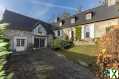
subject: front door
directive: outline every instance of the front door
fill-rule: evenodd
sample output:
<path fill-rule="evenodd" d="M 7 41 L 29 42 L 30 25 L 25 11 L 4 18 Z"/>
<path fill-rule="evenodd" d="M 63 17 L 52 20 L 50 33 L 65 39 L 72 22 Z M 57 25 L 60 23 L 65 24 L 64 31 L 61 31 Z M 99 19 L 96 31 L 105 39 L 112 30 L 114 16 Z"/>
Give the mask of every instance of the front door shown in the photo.
<path fill-rule="evenodd" d="M 39 38 L 35 38 L 34 41 L 34 47 L 37 48 L 41 48 L 46 47 L 46 38 L 44 37 L 37 37 Z"/>
<path fill-rule="evenodd" d="M 16 37 L 14 40 L 14 47 L 16 51 L 24 51 L 27 47 L 27 41 L 26 37 Z"/>
<path fill-rule="evenodd" d="M 35 38 L 34 41 L 34 46 L 35 48 L 39 48 L 40 47 L 39 44 L 40 43 L 39 38 Z"/>
<path fill-rule="evenodd" d="M 40 47 L 45 47 L 45 38 L 40 38 Z"/>

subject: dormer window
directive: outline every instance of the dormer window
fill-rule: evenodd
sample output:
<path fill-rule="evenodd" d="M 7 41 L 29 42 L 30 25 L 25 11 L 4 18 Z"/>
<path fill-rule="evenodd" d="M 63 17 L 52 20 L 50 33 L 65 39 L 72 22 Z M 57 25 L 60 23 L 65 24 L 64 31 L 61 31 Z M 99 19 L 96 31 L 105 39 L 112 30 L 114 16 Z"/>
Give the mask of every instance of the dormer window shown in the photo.
<path fill-rule="evenodd" d="M 60 18 L 58 16 L 55 20 L 56 23 L 59 22 Z"/>
<path fill-rule="evenodd" d="M 92 16 L 93 13 L 92 12 L 88 13 L 86 15 L 86 20 L 88 20 L 92 19 L 93 14 Z"/>
<path fill-rule="evenodd" d="M 76 20 L 77 19 L 73 18 L 71 20 L 71 24 L 75 24 Z"/>
<path fill-rule="evenodd" d="M 42 30 L 41 29 L 43 28 L 39 27 L 38 29 L 38 33 L 41 34 L 42 34 Z"/>
<path fill-rule="evenodd" d="M 78 18 L 75 16 L 74 15 L 71 19 L 71 24 L 75 24 Z"/>
<path fill-rule="evenodd" d="M 118 0 L 105 0 L 105 3 L 109 6 L 115 5 L 117 1 L 118 3 Z"/>
<path fill-rule="evenodd" d="M 59 26 L 62 26 L 64 24 L 61 22 L 60 21 Z"/>
<path fill-rule="evenodd" d="M 65 22 L 63 19 L 61 22 L 60 20 L 59 26 L 63 26 L 63 25 Z"/>

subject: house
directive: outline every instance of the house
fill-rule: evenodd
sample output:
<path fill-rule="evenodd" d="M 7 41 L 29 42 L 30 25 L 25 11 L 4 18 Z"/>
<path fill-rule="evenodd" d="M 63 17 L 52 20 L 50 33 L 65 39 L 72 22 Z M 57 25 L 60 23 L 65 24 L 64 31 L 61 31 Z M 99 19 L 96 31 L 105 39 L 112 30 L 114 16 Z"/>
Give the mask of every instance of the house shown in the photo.
<path fill-rule="evenodd" d="M 69 39 L 70 39 L 74 38 L 72 39 L 76 40 L 76 27 L 81 27 L 81 40 L 90 41 L 94 39 L 99 38 L 104 34 L 106 33 L 107 29 L 108 28 L 113 25 L 118 25 L 119 23 L 119 0 L 105 0 L 105 3 L 102 5 L 95 8 L 89 9 L 78 13 L 72 16 L 67 17 L 63 18 L 58 17 L 57 20 L 58 21 L 54 23 L 55 26 L 63 28 L 61 30 L 60 28 L 61 33 L 58 35 L 64 36 L 62 35 L 67 35 Z M 58 34 L 58 30 L 54 30 L 55 36 L 58 37 L 57 34 Z"/>
<path fill-rule="evenodd" d="M 10 45 L 11 50 L 16 51 L 23 51 L 27 49 L 32 47 L 33 48 L 41 48 L 48 47 L 50 44 L 50 40 L 52 39 L 53 35 L 52 29 L 50 28 L 52 27 L 51 24 L 49 24 L 40 20 L 35 19 L 30 17 L 19 14 L 8 10 L 5 10 L 3 14 L 3 17 L 2 22 L 4 23 L 8 23 L 7 29 L 8 29 L 5 34 L 8 39 L 10 40 L 10 43 L 11 47 Z"/>

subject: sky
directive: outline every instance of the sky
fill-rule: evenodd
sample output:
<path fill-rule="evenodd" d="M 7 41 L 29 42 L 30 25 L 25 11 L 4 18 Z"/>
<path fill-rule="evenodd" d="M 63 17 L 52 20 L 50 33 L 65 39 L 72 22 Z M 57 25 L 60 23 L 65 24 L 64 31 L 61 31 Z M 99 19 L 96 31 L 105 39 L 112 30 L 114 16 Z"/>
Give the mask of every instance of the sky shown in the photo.
<path fill-rule="evenodd" d="M 41 20 L 48 22 L 53 22 L 56 18 L 56 17 L 60 16 L 65 12 L 66 12 L 72 15 L 76 13 L 78 10 L 79 9 L 85 10 L 91 8 L 95 7 L 96 6 L 101 4 L 100 1 L 102 0 L 0 0 L 0 12 L 1 12 L 5 9 L 7 9 L 21 14 L 35 18 Z"/>

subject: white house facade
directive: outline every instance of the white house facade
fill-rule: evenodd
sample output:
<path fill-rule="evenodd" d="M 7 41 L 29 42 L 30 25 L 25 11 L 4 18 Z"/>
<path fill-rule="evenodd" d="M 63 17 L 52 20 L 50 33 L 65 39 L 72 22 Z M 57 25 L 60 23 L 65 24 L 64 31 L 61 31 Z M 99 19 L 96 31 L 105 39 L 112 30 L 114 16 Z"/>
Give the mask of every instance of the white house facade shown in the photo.
<path fill-rule="evenodd" d="M 8 39 L 9 39 L 10 43 L 10 49 L 13 51 L 24 51 L 30 49 L 34 49 L 45 48 L 49 46 L 51 44 L 49 44 L 51 39 L 53 38 L 53 34 L 52 30 L 49 30 L 51 29 L 47 27 L 51 27 L 51 25 L 42 21 L 31 18 L 17 13 L 10 11 L 6 10 L 4 13 L 3 18 L 3 23 L 8 23 L 7 29 L 8 28 L 5 34 Z"/>
<path fill-rule="evenodd" d="M 71 39 L 72 37 L 73 36 L 73 38 L 74 40 L 76 36 L 75 36 L 76 31 L 75 33 L 75 27 L 81 27 L 81 40 L 86 40 L 86 41 L 90 40 L 89 41 L 94 39 L 99 38 L 106 33 L 108 27 L 110 27 L 114 25 L 118 25 L 119 23 L 119 5 L 118 7 L 119 0 L 105 0 L 105 4 L 102 5 L 95 8 L 90 9 L 85 11 L 83 11 L 72 16 L 64 17 L 62 18 L 58 17 L 58 20 L 56 24 L 54 24 L 58 27 L 62 27 L 64 35 L 66 34 L 68 37 L 69 38 Z M 58 25 L 61 24 L 63 25 Z M 71 35 L 73 34 L 75 35 Z"/>

